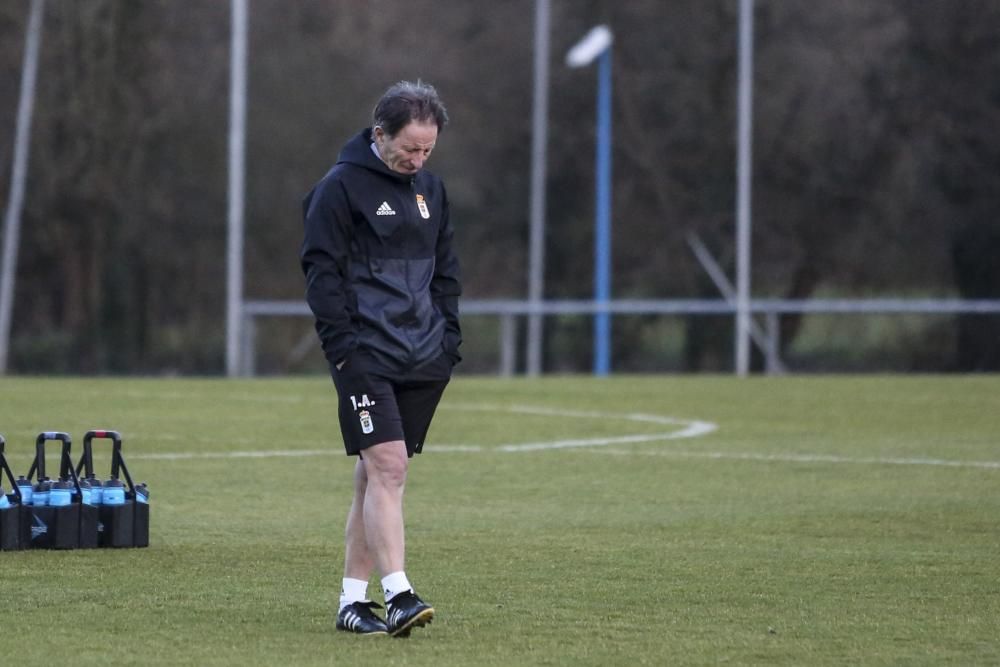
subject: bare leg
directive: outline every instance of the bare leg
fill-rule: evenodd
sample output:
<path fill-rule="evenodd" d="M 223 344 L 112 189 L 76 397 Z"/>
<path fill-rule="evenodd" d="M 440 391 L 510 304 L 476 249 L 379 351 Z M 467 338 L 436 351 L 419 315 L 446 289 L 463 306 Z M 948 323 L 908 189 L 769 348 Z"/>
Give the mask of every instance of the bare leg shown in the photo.
<path fill-rule="evenodd" d="M 344 577 L 368 581 L 374 567 L 374 560 L 368 546 L 364 521 L 364 508 L 367 484 L 368 480 L 364 460 L 358 459 L 354 473 L 354 494 L 350 510 L 347 519 L 345 533 L 345 558 Z"/>
<path fill-rule="evenodd" d="M 363 513 L 364 533 L 367 539 L 368 550 L 381 576 L 404 570 L 405 548 L 403 517 L 403 499 L 408 463 L 406 447 L 404 441 L 391 441 L 372 446 L 365 450 L 363 461 L 367 478 L 367 487 L 364 494 Z"/>

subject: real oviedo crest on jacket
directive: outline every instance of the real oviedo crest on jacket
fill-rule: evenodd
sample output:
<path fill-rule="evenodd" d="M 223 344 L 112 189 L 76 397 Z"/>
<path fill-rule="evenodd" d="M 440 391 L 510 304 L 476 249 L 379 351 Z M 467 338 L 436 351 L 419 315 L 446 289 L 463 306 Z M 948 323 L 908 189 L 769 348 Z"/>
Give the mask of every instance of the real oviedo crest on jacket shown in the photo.
<path fill-rule="evenodd" d="M 421 194 L 416 194 L 416 198 L 418 210 L 420 214 L 423 219 L 430 219 L 430 213 L 425 200 L 424 196 Z"/>

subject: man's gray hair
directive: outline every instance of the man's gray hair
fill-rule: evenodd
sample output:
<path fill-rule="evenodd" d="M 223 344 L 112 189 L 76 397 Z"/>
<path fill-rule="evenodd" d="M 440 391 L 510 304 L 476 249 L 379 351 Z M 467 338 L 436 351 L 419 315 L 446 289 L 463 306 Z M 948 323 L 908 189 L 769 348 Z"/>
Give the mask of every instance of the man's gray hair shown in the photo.
<path fill-rule="evenodd" d="M 386 91 L 375 106 L 372 117 L 373 127 L 380 127 L 391 138 L 412 121 L 425 123 L 434 121 L 440 133 L 448 122 L 448 116 L 445 106 L 441 101 L 435 88 L 419 80 L 416 82 L 402 81 L 395 84 Z"/>

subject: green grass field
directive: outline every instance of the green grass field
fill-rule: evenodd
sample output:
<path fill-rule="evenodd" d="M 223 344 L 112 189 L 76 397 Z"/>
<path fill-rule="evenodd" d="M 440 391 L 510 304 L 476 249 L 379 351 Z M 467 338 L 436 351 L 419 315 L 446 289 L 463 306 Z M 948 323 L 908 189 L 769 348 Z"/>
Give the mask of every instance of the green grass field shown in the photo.
<path fill-rule="evenodd" d="M 152 547 L 142 550 L 0 553 L 0 640 L 7 664 L 280 665 L 699 665 L 719 663 L 785 665 L 1000 664 L 1000 376 L 949 377 L 809 377 L 736 379 L 727 377 L 571 377 L 522 380 L 459 377 L 449 388 L 422 456 L 413 460 L 407 492 L 408 575 L 439 612 L 433 624 L 405 640 L 353 637 L 332 629 L 341 574 L 343 518 L 350 495 L 351 460 L 342 455 L 332 386 L 327 379 L 218 380 L 5 378 L 0 383 L 0 426 L 15 473 L 26 472 L 38 431 L 66 430 L 78 445 L 90 427 L 121 430 L 130 471 L 152 488 Z M 717 427 L 699 436 L 688 428 L 694 419 Z"/>

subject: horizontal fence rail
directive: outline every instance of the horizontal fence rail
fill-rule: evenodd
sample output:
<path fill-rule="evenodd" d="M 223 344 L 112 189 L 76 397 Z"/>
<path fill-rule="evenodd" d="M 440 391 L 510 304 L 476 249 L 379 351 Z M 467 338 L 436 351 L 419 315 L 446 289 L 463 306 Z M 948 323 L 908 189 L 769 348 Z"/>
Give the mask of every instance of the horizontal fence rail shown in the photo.
<path fill-rule="evenodd" d="M 500 375 L 513 375 L 516 364 L 516 317 L 532 315 L 590 315 L 601 313 L 632 315 L 736 315 L 736 304 L 722 299 L 668 299 L 662 300 L 622 299 L 603 302 L 588 300 L 549 300 L 537 302 L 512 299 L 469 299 L 460 301 L 460 311 L 463 316 L 496 316 L 500 318 Z M 764 315 L 767 324 L 763 339 L 755 341 L 765 354 L 767 372 L 781 372 L 783 368 L 778 353 L 778 316 L 789 314 L 919 314 L 938 315 L 961 314 L 1000 314 L 1000 299 L 927 299 L 874 298 L 870 299 L 756 299 L 750 301 L 750 311 L 756 315 Z M 241 375 L 254 375 L 255 319 L 261 317 L 313 316 L 308 306 L 304 301 L 249 300 L 243 303 L 244 328 Z"/>

